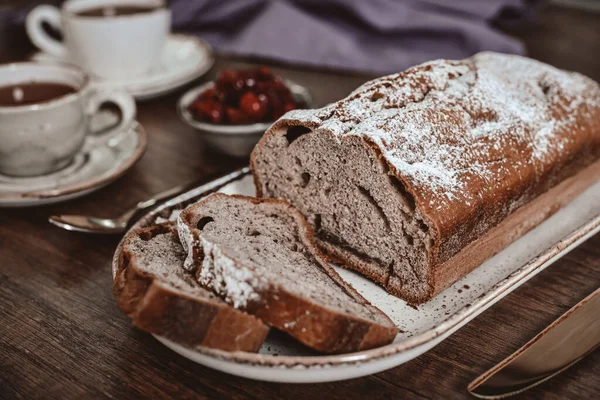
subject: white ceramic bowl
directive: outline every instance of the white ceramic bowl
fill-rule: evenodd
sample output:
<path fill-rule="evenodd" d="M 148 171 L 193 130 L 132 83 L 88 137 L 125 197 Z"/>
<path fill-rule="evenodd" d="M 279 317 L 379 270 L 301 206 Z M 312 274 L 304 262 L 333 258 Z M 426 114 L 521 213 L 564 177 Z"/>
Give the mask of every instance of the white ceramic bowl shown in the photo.
<path fill-rule="evenodd" d="M 179 99 L 177 107 L 178 112 L 182 120 L 187 124 L 196 128 L 208 145 L 226 154 L 237 157 L 246 157 L 251 153 L 255 145 L 274 121 L 242 125 L 236 125 L 214 124 L 200 121 L 194 118 L 188 110 L 188 106 L 206 89 L 214 86 L 214 80 L 189 90 Z M 303 103 L 309 108 L 313 106 L 313 100 L 312 96 L 307 88 L 288 80 L 284 80 L 285 84 L 289 87 L 293 97 L 298 101 Z"/>

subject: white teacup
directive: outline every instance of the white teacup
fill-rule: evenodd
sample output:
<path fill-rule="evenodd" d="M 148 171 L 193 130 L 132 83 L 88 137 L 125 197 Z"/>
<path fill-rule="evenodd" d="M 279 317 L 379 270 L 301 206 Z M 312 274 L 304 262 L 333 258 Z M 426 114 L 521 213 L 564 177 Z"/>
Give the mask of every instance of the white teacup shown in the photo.
<path fill-rule="evenodd" d="M 151 71 L 157 66 L 170 29 L 171 13 L 162 0 L 69 0 L 64 3 L 61 9 L 48 5 L 41 5 L 32 10 L 27 17 L 26 26 L 29 37 L 38 48 L 63 60 L 74 62 L 95 77 L 111 80 L 124 80 L 136 78 Z M 80 13 L 104 7 L 150 7 L 142 12 L 110 16 L 85 16 Z M 42 26 L 44 21 L 63 33 L 64 42 L 60 42 L 49 36 Z"/>
<path fill-rule="evenodd" d="M 136 110 L 135 103 L 131 95 L 120 89 L 104 87 L 100 85 L 92 86 L 88 77 L 82 70 L 72 65 L 56 63 L 16 63 L 0 65 L 0 87 L 4 88 L 11 87 L 10 92 L 14 93 L 14 99 L 24 96 L 22 105 L 14 104 L 0 103 L 0 173 L 15 176 L 34 176 L 47 174 L 61 169 L 68 165 L 77 152 L 84 146 L 90 148 L 100 145 L 120 135 L 134 121 Z M 19 88 L 40 83 L 65 85 L 73 88 L 72 92 L 26 104 L 27 92 Z M 99 132 L 92 132 L 90 128 L 91 117 L 100 111 L 101 106 L 106 103 L 114 103 L 120 110 L 120 121 L 114 126 Z"/>

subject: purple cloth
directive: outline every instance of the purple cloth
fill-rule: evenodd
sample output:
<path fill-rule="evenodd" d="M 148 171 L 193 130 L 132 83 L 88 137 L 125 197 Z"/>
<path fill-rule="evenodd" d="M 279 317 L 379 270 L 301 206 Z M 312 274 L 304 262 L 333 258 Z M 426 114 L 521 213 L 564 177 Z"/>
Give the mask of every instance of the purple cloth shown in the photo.
<path fill-rule="evenodd" d="M 256 56 L 299 64 L 384 73 L 397 72 L 424 61 L 440 58 L 464 58 L 483 50 L 521 54 L 525 51 L 522 43 L 498 31 L 492 24 L 527 20 L 531 18 L 531 1 L 523 0 L 238 0 L 170 0 L 174 29 L 193 32 L 209 41 L 217 50 L 231 54 Z"/>

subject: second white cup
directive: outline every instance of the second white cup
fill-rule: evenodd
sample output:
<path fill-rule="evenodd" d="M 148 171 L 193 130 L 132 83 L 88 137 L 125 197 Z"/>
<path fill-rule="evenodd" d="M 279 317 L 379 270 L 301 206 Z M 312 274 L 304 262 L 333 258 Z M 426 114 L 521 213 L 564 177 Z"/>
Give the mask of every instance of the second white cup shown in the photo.
<path fill-rule="evenodd" d="M 136 78 L 151 71 L 159 65 L 161 53 L 166 42 L 170 29 L 171 13 L 162 0 L 70 0 L 65 2 L 60 10 L 54 6 L 42 5 L 32 10 L 27 17 L 26 26 L 29 37 L 38 48 L 62 60 L 74 62 L 93 76 L 109 80 L 120 81 Z M 64 38 L 62 42 L 51 37 L 41 25 L 45 22 L 61 32 Z"/>

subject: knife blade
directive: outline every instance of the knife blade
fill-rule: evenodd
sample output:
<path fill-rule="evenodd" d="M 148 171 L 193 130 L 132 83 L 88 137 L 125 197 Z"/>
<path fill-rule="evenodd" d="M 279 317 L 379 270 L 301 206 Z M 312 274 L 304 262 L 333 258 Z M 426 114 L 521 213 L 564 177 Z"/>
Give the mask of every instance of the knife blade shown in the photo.
<path fill-rule="evenodd" d="M 474 396 L 487 399 L 499 399 L 520 393 L 545 381 L 565 370 L 586 356 L 600 345 L 600 287 L 561 316 L 517 351 L 470 383 L 466 389 Z"/>

